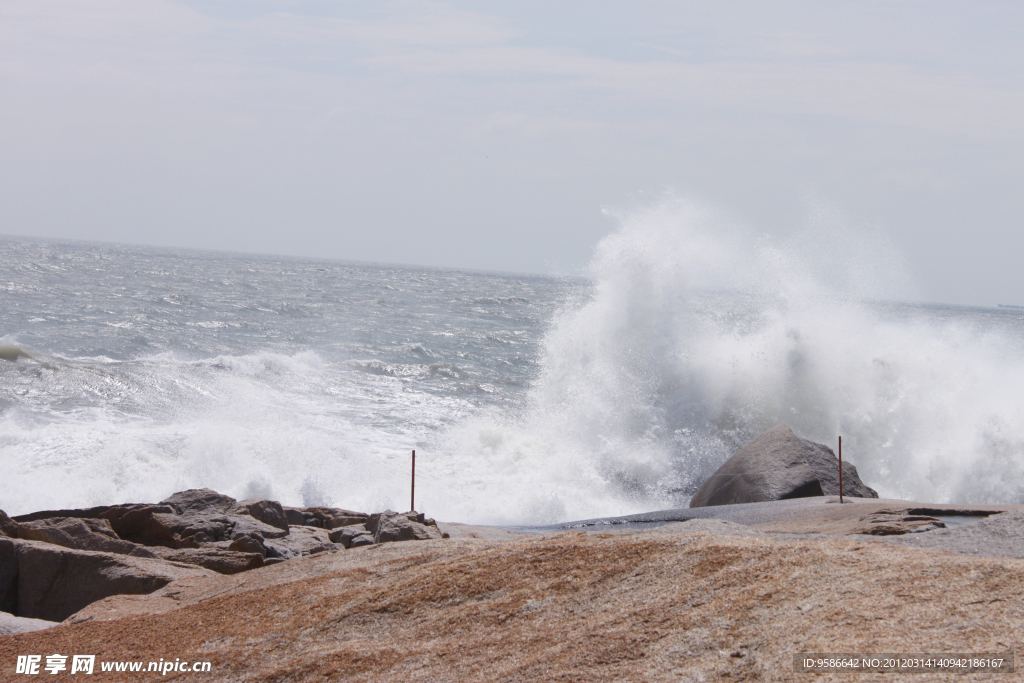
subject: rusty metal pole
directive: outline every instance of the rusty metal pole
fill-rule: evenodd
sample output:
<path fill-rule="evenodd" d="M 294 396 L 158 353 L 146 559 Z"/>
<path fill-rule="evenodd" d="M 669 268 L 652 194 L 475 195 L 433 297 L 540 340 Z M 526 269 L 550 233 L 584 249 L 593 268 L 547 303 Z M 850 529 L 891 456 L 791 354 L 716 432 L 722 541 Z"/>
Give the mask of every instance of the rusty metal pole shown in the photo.
<path fill-rule="evenodd" d="M 842 466 L 842 438 L 843 437 L 839 436 L 838 448 L 839 468 L 839 493 L 840 503 L 843 503 L 843 489 Z"/>
<path fill-rule="evenodd" d="M 415 510 L 415 460 L 416 454 L 415 450 L 412 450 L 412 465 L 411 488 L 411 497 L 410 510 L 414 512 Z"/>

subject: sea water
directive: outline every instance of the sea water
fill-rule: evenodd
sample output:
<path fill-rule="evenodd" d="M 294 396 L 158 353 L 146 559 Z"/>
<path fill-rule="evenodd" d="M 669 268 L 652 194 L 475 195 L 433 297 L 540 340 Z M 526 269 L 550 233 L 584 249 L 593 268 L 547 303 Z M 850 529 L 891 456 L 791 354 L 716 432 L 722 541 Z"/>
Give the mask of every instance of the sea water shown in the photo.
<path fill-rule="evenodd" d="M 621 228 L 599 243 L 587 278 L 563 278 L 147 247 L 0 237 L 0 504 L 11 515 L 39 509 L 158 501 L 177 490 L 206 486 L 239 498 L 264 495 L 290 505 L 332 505 L 356 510 L 409 509 L 410 451 L 417 450 L 416 508 L 440 519 L 484 523 L 539 524 L 684 506 L 702 480 L 744 442 L 782 421 L 802 436 L 833 446 L 842 434 L 844 455 L 882 496 L 929 502 L 1024 503 L 1024 310 L 899 303 L 903 279 L 897 257 L 859 235 L 781 242 L 736 228 L 700 207 L 670 202 L 622 218 Z"/>

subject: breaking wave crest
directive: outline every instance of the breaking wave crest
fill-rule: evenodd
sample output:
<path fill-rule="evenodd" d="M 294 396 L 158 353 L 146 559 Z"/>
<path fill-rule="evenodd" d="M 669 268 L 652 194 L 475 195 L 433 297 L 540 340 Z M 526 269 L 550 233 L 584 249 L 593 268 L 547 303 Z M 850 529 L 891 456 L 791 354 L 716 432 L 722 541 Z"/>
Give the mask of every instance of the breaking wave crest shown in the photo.
<path fill-rule="evenodd" d="M 431 491 L 431 501 L 454 518 L 541 522 L 615 514 L 686 504 L 698 485 L 744 442 L 783 421 L 802 436 L 831 445 L 842 434 L 845 454 L 859 469 L 863 480 L 885 496 L 939 502 L 1024 502 L 1024 365 L 1018 313 L 884 303 L 914 295 L 897 252 L 880 237 L 821 220 L 785 242 L 757 236 L 692 203 L 674 200 L 623 218 L 622 228 L 599 243 L 592 266 L 594 285 L 591 297 L 560 313 L 546 337 L 541 361 L 543 370 L 520 416 L 477 416 L 447 433 L 437 458 L 453 487 Z M 473 455 L 443 458 L 445 452 Z"/>

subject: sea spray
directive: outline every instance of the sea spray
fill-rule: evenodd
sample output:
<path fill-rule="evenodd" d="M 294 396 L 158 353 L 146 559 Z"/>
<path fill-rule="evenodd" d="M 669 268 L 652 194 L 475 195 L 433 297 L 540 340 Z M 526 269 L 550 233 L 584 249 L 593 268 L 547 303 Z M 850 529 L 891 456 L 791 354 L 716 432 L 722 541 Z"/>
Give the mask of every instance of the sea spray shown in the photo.
<path fill-rule="evenodd" d="M 696 487 L 740 445 L 779 422 L 789 423 L 800 435 L 831 445 L 843 434 L 846 455 L 882 496 L 942 502 L 1024 502 L 1024 371 L 1019 316 L 999 318 L 997 311 L 903 306 L 880 301 L 907 294 L 908 279 L 897 254 L 883 238 L 832 223 L 814 225 L 787 241 L 774 241 L 725 222 L 709 210 L 684 201 L 673 200 L 625 217 L 621 229 L 598 244 L 594 260 L 592 297 L 555 317 L 541 353 L 542 373 L 530 391 L 525 412 L 515 420 L 474 417 L 438 441 L 439 468 L 459 486 L 435 493 L 433 502 L 456 517 L 541 522 L 616 514 L 685 504 Z"/>
<path fill-rule="evenodd" d="M 621 227 L 596 248 L 589 281 L 300 259 L 0 238 L 0 347 L 23 350 L 0 362 L 0 507 L 13 515 L 37 509 L 158 500 L 180 489 L 206 485 L 237 497 L 268 496 L 290 505 L 326 504 L 371 511 L 408 506 L 410 450 L 417 449 L 417 506 L 437 519 L 514 524 L 551 522 L 684 505 L 700 482 L 743 442 L 782 421 L 802 436 L 830 444 L 842 433 L 845 455 L 881 495 L 938 502 L 1024 502 L 1024 313 L 1015 310 L 893 303 L 913 297 L 897 254 L 886 242 L 820 212 L 796 238 L 773 239 L 690 202 L 672 200 L 620 217 Z"/>

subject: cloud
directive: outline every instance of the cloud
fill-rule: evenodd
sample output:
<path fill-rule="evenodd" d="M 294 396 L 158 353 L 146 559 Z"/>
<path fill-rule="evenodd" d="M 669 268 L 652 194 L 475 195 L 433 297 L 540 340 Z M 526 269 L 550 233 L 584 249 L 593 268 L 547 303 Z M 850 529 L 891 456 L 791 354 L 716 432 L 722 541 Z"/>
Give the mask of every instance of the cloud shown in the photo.
<path fill-rule="evenodd" d="M 790 220 L 807 190 L 897 226 L 907 244 L 940 223 L 952 235 L 956 211 L 996 227 L 1019 218 L 1021 209 L 1001 183 L 1021 170 L 1024 104 L 1020 10 L 1008 3 L 979 2 L 969 12 L 954 2 L 673 2 L 436 2 L 148 0 L 10 0 L 0 5 L 1 145 L 9 162 L 0 172 L 0 231 L 213 246 L 522 270 L 583 263 L 607 225 L 597 207 L 624 200 L 637 190 L 673 186 L 706 194 L 776 227 Z M 513 243 L 516 230 L 537 246 Z"/>

